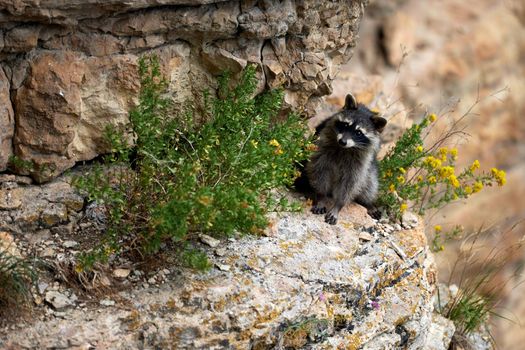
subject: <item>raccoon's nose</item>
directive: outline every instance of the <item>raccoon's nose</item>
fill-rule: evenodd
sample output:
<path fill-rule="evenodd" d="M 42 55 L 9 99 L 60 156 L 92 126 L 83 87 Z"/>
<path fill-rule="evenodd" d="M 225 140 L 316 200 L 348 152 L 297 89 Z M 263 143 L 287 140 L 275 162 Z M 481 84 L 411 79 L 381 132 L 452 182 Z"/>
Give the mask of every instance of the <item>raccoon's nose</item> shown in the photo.
<path fill-rule="evenodd" d="M 341 138 L 341 139 L 338 140 L 338 143 L 342 146 L 346 146 L 347 142 Z"/>

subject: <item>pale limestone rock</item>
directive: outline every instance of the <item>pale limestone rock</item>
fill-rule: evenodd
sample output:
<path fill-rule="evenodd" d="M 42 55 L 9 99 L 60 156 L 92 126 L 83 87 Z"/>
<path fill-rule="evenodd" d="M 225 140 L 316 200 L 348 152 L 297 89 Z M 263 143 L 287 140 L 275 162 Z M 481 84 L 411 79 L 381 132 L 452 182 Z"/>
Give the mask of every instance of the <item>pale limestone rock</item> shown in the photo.
<path fill-rule="evenodd" d="M 432 322 L 430 327 L 428 336 L 423 349 L 428 350 L 445 350 L 449 349 L 449 345 L 453 335 L 454 335 L 455 329 L 454 323 L 451 320 L 447 319 L 440 315 L 434 314 L 432 318 Z"/>
<path fill-rule="evenodd" d="M 10 233 L 4 231 L 0 231 L 0 255 L 1 253 L 3 257 L 6 252 L 9 256 L 17 257 L 20 258 L 21 256 L 19 249 L 18 249 L 13 237 Z"/>
<path fill-rule="evenodd" d="M 22 204 L 22 190 L 18 188 L 10 189 L 0 188 L 0 210 L 10 210 L 19 208 Z"/>
<path fill-rule="evenodd" d="M 213 248 L 217 247 L 220 243 L 220 240 L 214 238 L 210 236 L 205 234 L 200 234 L 199 237 L 201 241 L 202 242 L 209 246 Z"/>
<path fill-rule="evenodd" d="M 114 277 L 121 278 L 127 278 L 132 270 L 128 269 L 118 268 L 120 269 L 115 269 L 112 274 L 113 274 Z"/>
<path fill-rule="evenodd" d="M 45 297 L 45 301 L 52 305 L 54 309 L 58 311 L 62 311 L 67 308 L 71 307 L 75 305 L 75 298 L 71 297 L 69 297 L 66 295 L 60 292 L 51 290 L 51 291 L 46 292 Z"/>

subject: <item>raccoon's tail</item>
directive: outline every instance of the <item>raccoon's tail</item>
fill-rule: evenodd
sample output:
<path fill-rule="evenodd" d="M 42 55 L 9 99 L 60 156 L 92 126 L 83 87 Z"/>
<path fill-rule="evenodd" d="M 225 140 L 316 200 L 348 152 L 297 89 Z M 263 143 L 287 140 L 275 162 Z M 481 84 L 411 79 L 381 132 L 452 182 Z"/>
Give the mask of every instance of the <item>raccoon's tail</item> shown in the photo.
<path fill-rule="evenodd" d="M 315 191 L 311 185 L 305 170 L 308 160 L 305 160 L 297 165 L 297 169 L 300 171 L 301 175 L 297 178 L 296 178 L 294 182 L 293 187 L 297 192 L 303 194 L 308 199 L 315 199 Z M 321 132 L 326 126 L 330 118 L 326 118 L 328 119 L 323 120 L 320 124 L 316 126 L 314 137 L 317 140 Z"/>
<path fill-rule="evenodd" d="M 315 191 L 310 183 L 305 169 L 308 162 L 306 159 L 305 161 L 301 162 L 297 167 L 301 174 L 300 176 L 296 178 L 293 185 L 293 189 L 297 192 L 302 194 L 308 199 L 313 199 L 315 195 Z"/>

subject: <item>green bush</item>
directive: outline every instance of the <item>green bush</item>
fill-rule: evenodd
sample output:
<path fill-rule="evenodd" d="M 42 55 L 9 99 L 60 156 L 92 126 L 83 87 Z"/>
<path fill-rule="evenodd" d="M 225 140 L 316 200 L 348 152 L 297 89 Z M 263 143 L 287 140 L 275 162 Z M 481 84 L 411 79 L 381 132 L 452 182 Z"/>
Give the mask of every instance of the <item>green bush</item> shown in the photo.
<path fill-rule="evenodd" d="M 229 76 L 225 74 L 219 80 L 219 98 L 211 98 L 205 94 L 207 116 L 197 116 L 191 109 L 175 116 L 171 102 L 165 95 L 167 84 L 161 75 L 158 60 L 154 57 L 145 57 L 140 60 L 139 69 L 141 83 L 140 104 L 129 116 L 136 146 L 129 148 L 124 133 L 113 128 L 107 128 L 106 138 L 113 152 L 105 158 L 106 165 L 113 164 L 110 168 L 99 166 L 86 175 L 76 178 L 75 184 L 89 195 L 89 199 L 105 206 L 107 218 L 107 237 L 98 250 L 84 256 L 83 267 L 88 267 L 94 260 L 107 258 L 111 254 L 131 245 L 146 253 L 158 251 L 161 243 L 170 240 L 180 247 L 185 247 L 195 233 L 205 233 L 219 237 L 230 236 L 235 232 L 259 234 L 267 225 L 266 214 L 271 211 L 293 208 L 279 191 L 283 186 L 291 184 L 297 175 L 296 164 L 307 158 L 304 122 L 295 114 L 278 119 L 283 96 L 282 91 L 276 90 L 254 97 L 256 86 L 255 67 L 249 65 L 242 74 L 238 85 L 231 87 Z M 183 259 L 193 266 L 206 267 L 205 258 L 189 246 L 183 254 Z"/>

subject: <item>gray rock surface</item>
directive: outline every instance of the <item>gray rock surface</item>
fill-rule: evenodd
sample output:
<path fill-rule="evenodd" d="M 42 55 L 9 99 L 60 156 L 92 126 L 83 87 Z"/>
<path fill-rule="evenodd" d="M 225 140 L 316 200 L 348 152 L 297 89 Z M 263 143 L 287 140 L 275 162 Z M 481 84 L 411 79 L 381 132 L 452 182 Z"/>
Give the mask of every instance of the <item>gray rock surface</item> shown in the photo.
<path fill-rule="evenodd" d="M 325 224 L 323 218 L 309 213 L 275 216 L 265 237 L 247 237 L 221 242 L 218 247 L 210 250 L 210 258 L 216 267 L 203 274 L 183 270 L 173 275 L 161 269 L 157 276 L 169 276 L 162 284 L 138 286 L 101 301 L 99 308 L 65 308 L 44 321 L 36 321 L 0 339 L 0 346 L 44 349 L 87 346 L 122 349 L 175 347 L 179 349 L 265 349 L 284 347 L 299 349 L 375 349 L 396 348 L 423 349 L 436 334 L 443 338 L 442 346 L 434 349 L 446 349 L 451 324 L 434 318 L 432 298 L 435 280 L 433 258 L 427 247 L 421 225 L 413 229 L 386 232 L 378 227 L 386 227 L 367 217 L 365 208 L 352 206 L 343 211 L 338 226 Z M 360 238 L 363 231 L 368 233 L 366 239 Z M 49 295 L 58 291 L 46 291 L 46 301 Z"/>

